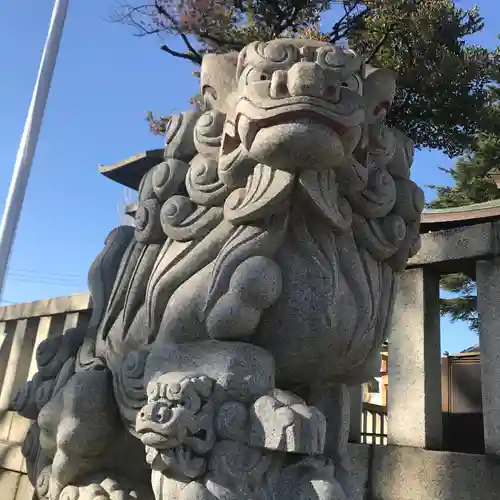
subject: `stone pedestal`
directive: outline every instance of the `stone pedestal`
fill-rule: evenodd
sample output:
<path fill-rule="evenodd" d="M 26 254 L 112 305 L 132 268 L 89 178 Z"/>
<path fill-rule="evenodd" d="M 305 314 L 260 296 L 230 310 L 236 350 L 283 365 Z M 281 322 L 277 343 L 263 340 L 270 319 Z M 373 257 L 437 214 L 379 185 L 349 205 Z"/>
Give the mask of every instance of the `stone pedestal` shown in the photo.
<path fill-rule="evenodd" d="M 440 324 L 439 301 L 439 275 L 428 268 L 417 268 L 408 270 L 401 276 L 396 293 L 396 297 L 389 340 L 388 440 L 388 444 L 434 449 L 440 449 L 442 445 L 441 380 L 440 373 Z"/>

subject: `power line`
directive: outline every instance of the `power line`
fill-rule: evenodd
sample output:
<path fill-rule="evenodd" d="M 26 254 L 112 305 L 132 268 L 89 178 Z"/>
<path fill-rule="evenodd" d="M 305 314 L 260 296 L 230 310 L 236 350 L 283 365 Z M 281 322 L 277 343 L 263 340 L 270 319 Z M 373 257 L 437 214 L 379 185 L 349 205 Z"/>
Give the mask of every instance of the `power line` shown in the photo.
<path fill-rule="evenodd" d="M 52 273 L 29 272 L 25 271 L 19 272 L 9 271 L 7 275 L 8 279 L 15 281 L 49 284 L 58 284 L 64 286 L 72 286 L 76 287 L 81 286 L 88 280 L 82 276 L 59 273 L 58 274 Z"/>
<path fill-rule="evenodd" d="M 41 272 L 36 270 L 21 269 L 17 270 L 9 270 L 7 275 L 10 280 L 28 283 L 33 283 L 64 286 L 81 287 L 86 281 L 83 275 L 65 273 L 49 272 Z"/>
<path fill-rule="evenodd" d="M 8 273 L 8 277 L 13 278 L 38 279 L 46 280 L 62 282 L 67 282 L 78 283 L 86 280 L 82 277 L 78 278 L 70 276 L 66 277 L 62 276 L 56 276 L 48 274 L 38 274 L 16 273 Z"/>
<path fill-rule="evenodd" d="M 69 273 L 64 273 L 53 271 L 41 271 L 36 269 L 16 268 L 9 268 L 7 272 L 10 274 L 17 274 L 21 273 L 26 274 L 24 273 L 31 274 L 41 274 L 53 276 L 70 277 L 79 279 L 85 276 L 81 274 Z"/>
<path fill-rule="evenodd" d="M 86 282 L 87 278 L 80 274 L 55 272 L 45 272 L 35 269 L 15 268 L 13 269 L 9 269 L 7 273 L 9 280 L 25 283 L 39 284 L 55 286 L 62 286 L 76 288 L 81 288 L 86 287 Z"/>
<path fill-rule="evenodd" d="M 72 282 L 56 280 L 48 278 L 39 277 L 19 276 L 14 276 L 10 277 L 11 280 L 26 283 L 42 284 L 63 286 L 74 287 L 78 287 L 83 286 L 83 283 Z"/>

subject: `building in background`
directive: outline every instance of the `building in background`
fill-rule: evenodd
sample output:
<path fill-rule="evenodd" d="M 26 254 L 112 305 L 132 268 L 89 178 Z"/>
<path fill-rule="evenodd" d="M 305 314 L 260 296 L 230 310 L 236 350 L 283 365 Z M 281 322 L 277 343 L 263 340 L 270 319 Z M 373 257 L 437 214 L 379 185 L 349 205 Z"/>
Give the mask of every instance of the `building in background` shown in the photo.
<path fill-rule="evenodd" d="M 380 351 L 381 353 L 381 364 L 379 376 L 375 378 L 363 385 L 363 402 L 379 406 L 387 407 L 388 374 L 388 345 L 386 341 L 382 346 Z"/>

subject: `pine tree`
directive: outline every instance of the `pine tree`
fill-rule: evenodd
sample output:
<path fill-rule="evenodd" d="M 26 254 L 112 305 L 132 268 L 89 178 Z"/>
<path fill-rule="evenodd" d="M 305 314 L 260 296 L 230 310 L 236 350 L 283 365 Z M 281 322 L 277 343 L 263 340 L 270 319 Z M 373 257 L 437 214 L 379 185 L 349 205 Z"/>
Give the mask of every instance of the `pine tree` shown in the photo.
<path fill-rule="evenodd" d="M 466 154 L 457 160 L 451 169 L 441 169 L 450 175 L 453 182 L 452 186 L 428 186 L 437 190 L 437 198 L 430 203 L 428 208 L 447 208 L 464 206 L 500 199 L 500 191 L 490 177 L 490 172 L 500 167 L 500 88 L 491 86 L 489 93 L 489 105 L 485 108 L 482 123 L 483 130 L 475 135 L 475 139 L 471 148 Z M 452 321 L 462 320 L 468 322 L 471 329 L 478 332 L 477 300 L 475 282 L 469 277 L 463 274 L 451 274 L 441 278 L 441 288 L 456 295 L 454 298 L 441 299 L 441 314 L 449 315 Z"/>

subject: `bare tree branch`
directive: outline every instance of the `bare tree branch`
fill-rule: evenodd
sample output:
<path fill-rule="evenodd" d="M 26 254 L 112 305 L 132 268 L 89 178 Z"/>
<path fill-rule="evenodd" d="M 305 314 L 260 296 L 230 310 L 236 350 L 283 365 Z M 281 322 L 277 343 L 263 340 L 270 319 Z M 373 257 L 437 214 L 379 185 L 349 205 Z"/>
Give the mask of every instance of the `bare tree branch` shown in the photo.
<path fill-rule="evenodd" d="M 174 17 L 168 13 L 166 9 L 159 3 L 159 0 L 155 0 L 155 7 L 159 13 L 167 18 L 177 30 L 189 52 L 183 56 L 176 56 L 191 60 L 197 64 L 201 64 L 202 58 L 201 54 L 196 50 L 190 42 L 186 34 L 183 33 Z M 165 44 L 161 48 L 165 51 L 172 55 L 172 51 Z"/>
<path fill-rule="evenodd" d="M 193 57 L 194 62 L 198 63 L 196 64 L 201 64 L 202 60 L 202 56 L 193 46 L 190 42 L 188 38 L 184 33 L 180 33 L 180 35 L 182 39 L 189 51 L 189 52 Z"/>
<path fill-rule="evenodd" d="M 335 43 L 345 38 L 353 31 L 359 28 L 359 26 L 364 17 L 368 16 L 372 12 L 370 8 L 365 6 L 364 10 L 355 14 L 355 11 L 363 4 L 362 0 L 357 0 L 348 6 L 344 2 L 344 14 L 340 19 L 335 22 L 330 31 L 329 38 L 330 43 Z"/>
<path fill-rule="evenodd" d="M 170 48 L 166 44 L 162 44 L 160 47 L 161 50 L 173 56 L 183 59 L 188 60 L 196 64 L 201 64 L 201 56 L 196 57 L 194 54 L 190 53 L 184 53 L 176 51 Z"/>

